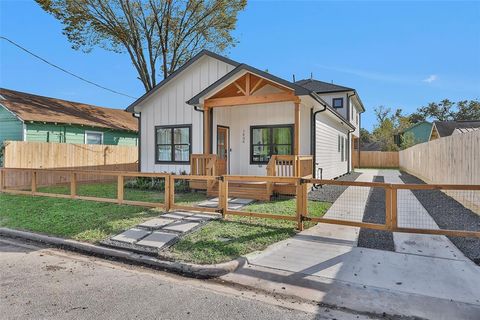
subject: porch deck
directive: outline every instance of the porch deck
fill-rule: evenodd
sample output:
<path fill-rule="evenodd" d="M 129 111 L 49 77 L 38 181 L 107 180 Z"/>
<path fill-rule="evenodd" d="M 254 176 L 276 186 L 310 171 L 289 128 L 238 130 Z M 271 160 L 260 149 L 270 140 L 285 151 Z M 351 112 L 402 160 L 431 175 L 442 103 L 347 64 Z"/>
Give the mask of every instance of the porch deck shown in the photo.
<path fill-rule="evenodd" d="M 271 157 L 266 169 L 265 181 L 248 181 L 248 178 L 240 181 L 233 180 L 228 183 L 229 195 L 235 197 L 248 198 L 258 200 L 269 201 L 273 195 L 294 195 L 296 192 L 296 185 L 292 183 L 285 183 L 271 182 L 269 177 L 295 177 L 312 178 L 313 168 L 313 156 L 285 155 L 275 155 Z M 225 170 L 220 166 L 216 155 L 212 154 L 194 154 L 191 158 L 191 175 L 208 176 L 221 176 L 226 174 Z M 208 195 L 214 197 L 218 195 L 218 190 L 219 186 L 218 181 L 214 180 L 208 181 L 194 180 L 190 182 L 190 188 L 194 190 L 206 190 Z"/>

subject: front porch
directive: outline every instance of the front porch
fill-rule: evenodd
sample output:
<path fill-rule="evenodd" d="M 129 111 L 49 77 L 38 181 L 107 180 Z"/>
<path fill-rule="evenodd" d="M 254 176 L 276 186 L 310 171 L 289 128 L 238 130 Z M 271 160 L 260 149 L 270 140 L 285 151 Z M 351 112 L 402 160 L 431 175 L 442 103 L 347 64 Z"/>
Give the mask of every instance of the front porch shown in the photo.
<path fill-rule="evenodd" d="M 300 98 L 304 93 L 301 88 L 277 81 L 282 81 L 260 71 L 240 68 L 238 71 L 191 99 L 190 103 L 203 110 L 203 154 L 191 154 L 190 175 L 215 176 L 230 175 L 278 177 L 312 177 L 314 161 L 312 155 L 299 155 L 309 151 L 310 143 L 307 139 L 310 134 L 308 125 L 302 127 L 300 122 L 307 122 L 310 110 L 302 107 Z M 231 181 L 229 185 L 229 194 L 234 197 L 268 200 L 275 195 L 294 195 L 296 186 L 292 183 L 283 183 L 264 181 L 248 181 L 248 177 L 242 177 L 241 181 Z M 217 196 L 219 185 L 217 180 L 202 181 L 190 181 L 190 188 L 198 190 L 205 190 L 209 196 Z M 306 137 L 301 141 L 300 136 Z"/>
<path fill-rule="evenodd" d="M 266 167 L 265 176 L 266 181 L 248 181 L 248 176 L 244 176 L 241 180 L 229 182 L 229 196 L 243 198 L 267 201 L 273 196 L 282 195 L 295 195 L 296 191 L 296 185 L 292 183 L 282 183 L 269 181 L 268 177 L 290 177 L 313 178 L 313 156 L 283 155 L 273 155 L 270 159 Z M 223 164 L 215 154 L 193 154 L 191 158 L 191 175 L 200 176 L 218 176 L 225 175 Z M 219 192 L 219 184 L 217 180 L 190 180 L 190 188 L 197 190 L 206 190 L 208 196 L 217 197 Z"/>

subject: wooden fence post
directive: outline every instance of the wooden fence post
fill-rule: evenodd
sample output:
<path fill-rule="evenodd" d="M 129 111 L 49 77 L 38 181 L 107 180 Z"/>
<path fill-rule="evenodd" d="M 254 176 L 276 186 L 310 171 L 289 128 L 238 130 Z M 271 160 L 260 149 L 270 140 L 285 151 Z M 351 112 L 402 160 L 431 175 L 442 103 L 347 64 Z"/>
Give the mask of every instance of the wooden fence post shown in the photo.
<path fill-rule="evenodd" d="M 122 175 L 118 175 L 117 180 L 117 201 L 119 204 L 123 203 L 124 197 L 124 176 Z"/>
<path fill-rule="evenodd" d="M 304 227 L 303 217 L 308 215 L 307 194 L 308 188 L 308 184 L 304 183 L 302 179 L 298 179 L 296 186 L 296 212 L 297 224 L 297 228 L 299 231 L 303 231 Z"/>
<path fill-rule="evenodd" d="M 170 201 L 171 184 L 170 183 L 170 175 L 166 176 L 165 175 L 164 188 L 164 200 L 165 210 L 167 213 L 170 209 L 171 204 Z"/>
<path fill-rule="evenodd" d="M 37 191 L 37 171 L 32 171 L 31 184 L 31 190 L 32 194 L 35 194 Z"/>
<path fill-rule="evenodd" d="M 168 195 L 169 199 L 169 209 L 174 208 L 175 204 L 175 181 L 174 176 L 173 174 L 168 176 L 169 182 L 169 191 Z"/>
<path fill-rule="evenodd" d="M 70 190 L 70 194 L 72 198 L 75 198 L 77 195 L 77 173 L 73 172 L 72 174 L 71 172 Z"/>
<path fill-rule="evenodd" d="M 4 170 L 0 168 L 0 192 L 4 190 L 5 188 L 5 172 Z"/>
<path fill-rule="evenodd" d="M 392 231 L 395 231 L 398 227 L 397 205 L 397 199 L 398 189 L 394 187 L 394 188 L 391 189 L 392 194 L 391 195 L 391 227 Z"/>
<path fill-rule="evenodd" d="M 219 181 L 219 209 L 221 209 L 222 213 L 222 218 L 225 219 L 228 209 L 228 180 L 225 180 L 225 176 L 221 176 L 221 178 Z"/>

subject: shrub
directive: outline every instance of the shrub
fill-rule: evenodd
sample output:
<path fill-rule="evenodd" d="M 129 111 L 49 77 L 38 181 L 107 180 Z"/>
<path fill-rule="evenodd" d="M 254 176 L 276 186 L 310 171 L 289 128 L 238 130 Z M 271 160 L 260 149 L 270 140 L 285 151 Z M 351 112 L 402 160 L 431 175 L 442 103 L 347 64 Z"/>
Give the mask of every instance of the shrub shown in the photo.
<path fill-rule="evenodd" d="M 127 181 L 124 186 L 127 188 L 143 190 L 161 191 L 165 191 L 165 178 L 149 177 L 137 177 L 137 178 Z M 191 191 L 188 180 L 176 180 L 175 185 L 175 192 L 181 192 L 185 193 Z M 184 175 L 188 175 L 184 170 L 179 174 Z"/>

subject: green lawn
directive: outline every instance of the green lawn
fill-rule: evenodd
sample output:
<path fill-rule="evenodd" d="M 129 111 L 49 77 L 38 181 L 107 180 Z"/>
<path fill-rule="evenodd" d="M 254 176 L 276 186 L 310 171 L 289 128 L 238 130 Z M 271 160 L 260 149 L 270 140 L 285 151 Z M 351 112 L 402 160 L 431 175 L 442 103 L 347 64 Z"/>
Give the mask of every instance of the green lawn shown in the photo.
<path fill-rule="evenodd" d="M 206 264 L 225 262 L 255 251 L 264 249 L 269 245 L 288 238 L 295 234 L 296 222 L 292 221 L 279 220 L 234 216 L 227 216 L 228 221 L 214 221 L 193 233 L 183 238 L 170 249 L 171 256 L 176 259 L 195 263 Z M 270 202 L 257 202 L 244 207 L 245 211 L 295 216 L 295 210 L 296 206 L 295 199 L 280 199 Z M 330 208 L 330 203 L 308 201 L 309 216 L 322 216 Z M 305 223 L 305 227 L 311 227 L 311 223 Z"/>
<path fill-rule="evenodd" d="M 90 242 L 96 242 L 118 233 L 144 221 L 149 217 L 157 216 L 159 212 L 141 207 L 89 201 L 34 196 L 0 194 L 0 226 L 36 232 Z"/>
<path fill-rule="evenodd" d="M 80 196 L 87 196 L 105 198 L 117 198 L 117 183 L 91 183 L 89 184 L 78 184 L 77 189 L 77 194 Z M 164 191 L 143 190 L 132 188 L 128 188 L 124 187 L 124 200 L 164 203 Z M 175 203 L 182 205 L 193 205 L 207 199 L 205 193 L 197 192 L 181 193 L 179 192 L 175 194 Z M 39 187 L 37 191 L 47 193 L 70 194 L 70 187 L 66 185 L 61 185 L 59 186 Z"/>

